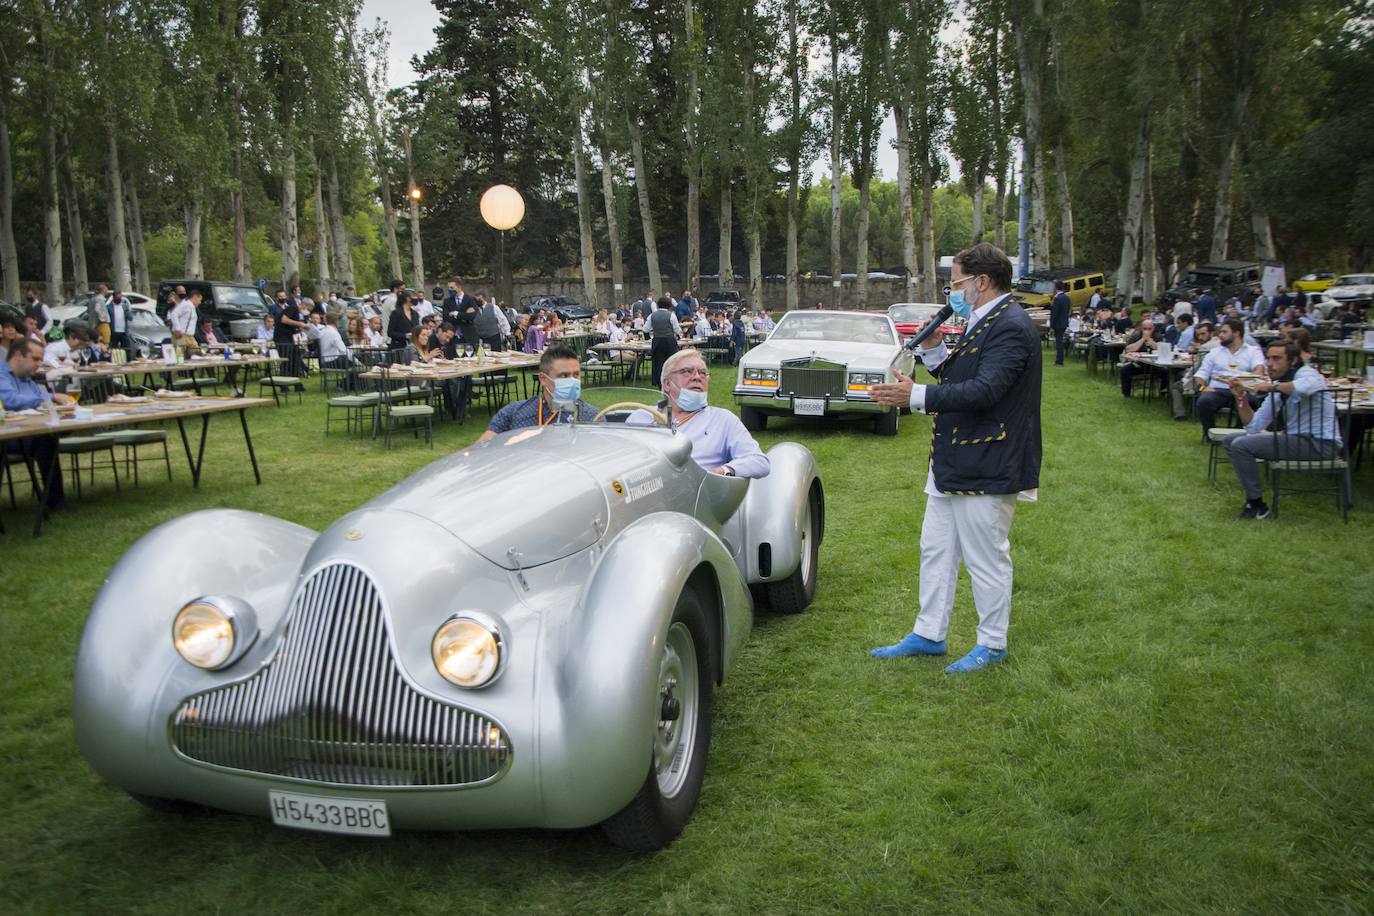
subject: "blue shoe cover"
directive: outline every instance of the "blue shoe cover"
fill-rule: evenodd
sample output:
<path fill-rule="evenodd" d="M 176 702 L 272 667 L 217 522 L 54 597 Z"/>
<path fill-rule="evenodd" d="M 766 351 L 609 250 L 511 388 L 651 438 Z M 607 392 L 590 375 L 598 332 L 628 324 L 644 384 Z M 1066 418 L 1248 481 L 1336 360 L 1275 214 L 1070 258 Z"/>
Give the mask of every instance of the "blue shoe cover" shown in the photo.
<path fill-rule="evenodd" d="M 946 641 L 935 641 L 927 639 L 913 632 L 906 635 L 901 641 L 894 645 L 875 648 L 869 652 L 871 656 L 877 658 L 890 658 L 923 655 L 937 656 L 946 654 Z"/>

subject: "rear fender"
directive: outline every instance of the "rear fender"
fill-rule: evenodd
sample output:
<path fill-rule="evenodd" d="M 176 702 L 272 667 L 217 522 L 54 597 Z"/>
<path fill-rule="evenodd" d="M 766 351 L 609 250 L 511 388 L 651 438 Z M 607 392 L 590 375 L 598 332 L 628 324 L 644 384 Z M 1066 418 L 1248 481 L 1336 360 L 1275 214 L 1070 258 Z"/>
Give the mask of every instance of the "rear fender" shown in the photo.
<path fill-rule="evenodd" d="M 824 498 L 814 457 L 808 449 L 795 443 L 784 442 L 773 447 L 768 453 L 770 471 L 767 477 L 753 480 L 740 511 L 744 513 L 746 545 L 744 561 L 747 581 L 751 584 L 784 580 L 796 570 L 801 560 L 801 518 L 813 485 L 818 489 L 820 515 L 818 531 L 823 538 L 824 526 Z"/>

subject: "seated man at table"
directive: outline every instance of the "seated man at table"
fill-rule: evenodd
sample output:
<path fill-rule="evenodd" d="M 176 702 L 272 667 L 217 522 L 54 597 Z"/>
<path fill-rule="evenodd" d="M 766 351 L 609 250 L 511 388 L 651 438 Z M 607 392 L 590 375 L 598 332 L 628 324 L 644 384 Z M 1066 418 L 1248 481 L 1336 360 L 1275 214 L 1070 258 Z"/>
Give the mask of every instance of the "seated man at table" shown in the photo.
<path fill-rule="evenodd" d="M 61 405 L 71 400 L 65 394 L 53 394 L 33 378 L 41 365 L 42 347 L 27 338 L 19 337 L 12 340 L 4 364 L 0 364 L 0 404 L 6 411 L 16 412 L 32 408 L 41 409 L 51 400 Z M 7 452 L 36 461 L 43 481 L 52 488 L 48 496 L 48 507 L 53 510 L 66 510 L 62 474 L 57 464 L 57 435 L 35 435 L 15 440 L 6 440 L 4 447 Z"/>
<path fill-rule="evenodd" d="M 214 320 L 209 318 L 203 318 L 195 335 L 196 342 L 205 348 L 223 347 L 228 343 L 227 339 L 221 337 L 216 329 Z"/>
<path fill-rule="evenodd" d="M 1254 373 L 1264 371 L 1265 355 L 1256 347 L 1244 343 L 1244 323 L 1236 319 L 1229 319 L 1221 323 L 1218 332 L 1219 346 L 1208 353 L 1194 374 L 1194 382 L 1200 392 L 1196 402 L 1196 408 L 1204 433 L 1216 425 L 1217 415 L 1222 409 L 1235 406 L 1233 391 L 1229 383 L 1230 377 L 1237 373 Z M 1248 399 L 1252 408 L 1259 403 L 1252 394 Z"/>
<path fill-rule="evenodd" d="M 1184 313 L 1177 316 L 1172 325 L 1165 331 L 1165 341 L 1170 343 L 1175 350 L 1188 351 L 1195 335 L 1192 314 Z"/>
<path fill-rule="evenodd" d="M 1189 351 L 1200 354 L 1205 354 L 1217 348 L 1220 344 L 1217 338 L 1214 323 L 1204 321 L 1197 323 Z"/>
<path fill-rule="evenodd" d="M 1342 444 L 1333 401 L 1328 392 L 1326 381 L 1316 369 L 1303 365 L 1297 345 L 1280 338 L 1270 343 L 1265 353 L 1267 380 L 1255 384 L 1254 391 L 1268 395 L 1257 409 L 1253 409 L 1240 382 L 1232 380 L 1230 387 L 1246 432 L 1226 440 L 1225 446 L 1247 500 L 1237 518 L 1246 520 L 1267 518 L 1270 510 L 1263 500 L 1263 490 L 1257 461 L 1282 457 L 1292 460 L 1332 459 L 1339 455 Z M 1279 431 L 1269 431 L 1278 420 Z"/>
<path fill-rule="evenodd" d="M 263 316 L 262 320 L 255 330 L 252 338 L 256 341 L 272 341 L 274 337 L 274 324 L 275 320 L 272 314 L 268 313 Z"/>
<path fill-rule="evenodd" d="M 710 380 L 709 371 L 701 355 L 692 349 L 683 349 L 669 357 L 663 367 L 661 389 L 664 397 L 657 406 L 668 417 L 670 425 L 686 435 L 691 442 L 693 459 L 707 471 L 718 475 L 757 478 L 768 476 L 770 463 L 751 434 L 732 411 L 707 405 L 707 392 Z M 630 425 L 652 425 L 657 422 L 649 412 L 640 409 L 625 421 Z"/>
<path fill-rule="evenodd" d="M 535 397 L 507 404 L 497 412 L 477 442 L 484 442 L 501 433 L 517 429 L 570 422 L 574 411 L 579 422 L 590 422 L 598 413 L 596 408 L 580 400 L 580 362 L 576 352 L 566 345 L 551 344 L 542 353 L 536 378 L 541 389 Z"/>
<path fill-rule="evenodd" d="M 1143 318 L 1128 338 L 1123 352 L 1123 364 L 1120 370 L 1120 382 L 1122 395 L 1130 398 L 1132 391 L 1132 384 L 1135 377 L 1143 373 L 1149 373 L 1153 371 L 1152 367 L 1144 366 L 1124 359 L 1127 354 L 1148 354 L 1155 350 L 1154 330 L 1155 326 L 1151 318 Z"/>
<path fill-rule="evenodd" d="M 83 324 L 70 323 L 65 326 L 63 339 L 55 341 L 47 345 L 43 353 L 43 365 L 50 368 L 63 369 L 75 368 L 79 363 L 77 352 L 88 346 L 91 340 L 90 334 Z"/>

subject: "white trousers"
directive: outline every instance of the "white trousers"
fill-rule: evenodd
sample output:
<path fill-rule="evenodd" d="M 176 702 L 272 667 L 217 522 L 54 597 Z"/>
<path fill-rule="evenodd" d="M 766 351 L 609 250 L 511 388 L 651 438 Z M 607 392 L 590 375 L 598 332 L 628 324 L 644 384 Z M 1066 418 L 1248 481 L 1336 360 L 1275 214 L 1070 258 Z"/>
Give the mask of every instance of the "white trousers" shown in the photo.
<path fill-rule="evenodd" d="M 1016 494 L 972 496 L 928 495 L 922 528 L 919 588 L 920 608 L 913 631 L 926 639 L 941 641 L 946 638 L 961 558 L 971 577 L 974 601 L 979 617 L 976 643 L 994 649 L 1006 649 L 1013 576 L 1009 539 L 1016 499 Z"/>

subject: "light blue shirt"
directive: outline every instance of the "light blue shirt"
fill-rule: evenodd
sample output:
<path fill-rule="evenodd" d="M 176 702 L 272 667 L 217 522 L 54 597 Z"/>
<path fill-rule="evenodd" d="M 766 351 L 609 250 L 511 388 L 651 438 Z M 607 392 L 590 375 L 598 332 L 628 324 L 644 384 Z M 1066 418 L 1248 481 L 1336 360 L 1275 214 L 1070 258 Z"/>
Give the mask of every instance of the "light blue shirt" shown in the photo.
<path fill-rule="evenodd" d="M 1293 378 L 1294 391 L 1292 395 L 1283 395 L 1276 391 L 1269 393 L 1245 428 L 1248 435 L 1266 432 L 1275 419 L 1276 403 L 1281 400 L 1285 432 L 1291 435 L 1301 435 L 1334 442 L 1339 446 L 1341 439 L 1336 422 L 1334 402 L 1328 391 L 1326 381 L 1318 371 L 1308 366 L 1301 366 Z"/>
<path fill-rule="evenodd" d="M 0 363 L 0 402 L 6 410 L 15 411 L 38 407 L 52 399 L 51 393 L 41 384 L 33 379 L 22 379 L 14 374 L 6 362 Z"/>
<path fill-rule="evenodd" d="M 1175 345 L 1175 349 L 1185 351 L 1190 347 L 1194 339 L 1194 327 L 1190 324 L 1180 334 Z"/>
<path fill-rule="evenodd" d="M 707 406 L 678 426 L 678 432 L 688 437 L 692 444 L 692 459 L 708 471 L 727 464 L 738 477 L 759 478 L 768 476 L 771 464 L 753 437 L 734 413 L 720 408 Z M 650 426 L 656 422 L 648 412 L 641 410 L 630 415 L 626 421 L 627 425 Z"/>

